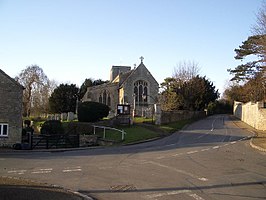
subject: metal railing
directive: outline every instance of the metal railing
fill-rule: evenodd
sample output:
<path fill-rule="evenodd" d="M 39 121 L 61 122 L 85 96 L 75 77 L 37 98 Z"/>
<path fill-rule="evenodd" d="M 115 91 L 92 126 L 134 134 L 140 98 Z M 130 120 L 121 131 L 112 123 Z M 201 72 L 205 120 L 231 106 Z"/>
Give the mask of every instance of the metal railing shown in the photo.
<path fill-rule="evenodd" d="M 95 136 L 96 132 L 96 128 L 102 128 L 103 130 L 103 139 L 105 139 L 106 135 L 106 128 L 108 130 L 112 130 L 116 131 L 121 132 L 122 137 L 121 137 L 123 142 L 123 140 L 124 140 L 126 132 L 124 130 L 120 130 L 115 128 L 102 126 L 93 125 L 94 130 L 93 128 L 93 133 Z"/>

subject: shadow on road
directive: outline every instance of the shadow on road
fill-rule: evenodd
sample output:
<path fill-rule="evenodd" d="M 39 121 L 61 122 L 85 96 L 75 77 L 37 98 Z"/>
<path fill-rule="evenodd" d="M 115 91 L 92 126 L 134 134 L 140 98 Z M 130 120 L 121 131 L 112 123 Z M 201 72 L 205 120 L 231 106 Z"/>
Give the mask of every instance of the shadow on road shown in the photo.
<path fill-rule="evenodd" d="M 71 151 L 68 149 L 63 149 L 53 150 L 46 152 L 37 152 L 31 151 L 25 152 L 13 152 L 2 154 L 5 157 L 11 156 L 14 157 L 27 157 L 27 159 L 42 159 L 45 157 L 49 157 L 49 159 L 58 159 L 58 156 L 62 157 L 71 156 L 83 156 L 106 155 L 118 154 L 139 153 L 157 151 L 165 151 L 184 148 L 199 147 L 214 145 L 236 141 L 245 140 L 249 140 L 250 138 L 246 136 L 252 134 L 243 129 L 236 126 L 234 121 L 239 121 L 238 119 L 221 116 L 212 116 L 196 122 L 190 125 L 184 130 L 175 133 L 169 136 L 153 141 L 147 142 L 131 145 L 121 146 L 101 147 L 82 149 L 84 150 L 76 149 L 71 149 Z"/>
<path fill-rule="evenodd" d="M 111 193 L 137 193 L 156 192 L 160 192 L 179 191 L 193 191 L 198 190 L 196 191 L 205 190 L 215 189 L 228 188 L 232 188 L 250 186 L 258 186 L 265 187 L 266 182 L 264 179 L 263 181 L 247 182 L 239 183 L 223 184 L 206 186 L 188 187 L 179 187 L 159 188 L 152 188 L 142 189 L 124 190 L 117 190 L 113 191 L 112 189 L 106 190 L 107 189 L 91 190 L 81 190 L 77 191 L 79 192 L 86 195 L 96 194 Z M 265 199 L 265 196 L 248 196 L 240 195 L 243 197 L 250 198 Z M 218 195 L 232 195 L 223 193 L 222 194 L 218 193 L 215 194 Z"/>

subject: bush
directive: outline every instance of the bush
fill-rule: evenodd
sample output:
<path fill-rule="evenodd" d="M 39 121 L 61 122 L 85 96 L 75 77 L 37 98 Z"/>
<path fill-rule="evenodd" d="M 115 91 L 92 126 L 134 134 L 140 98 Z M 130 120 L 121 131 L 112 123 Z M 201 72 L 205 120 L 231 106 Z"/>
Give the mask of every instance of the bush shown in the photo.
<path fill-rule="evenodd" d="M 93 127 L 90 123 L 84 122 L 67 122 L 63 123 L 63 126 L 65 133 L 73 135 L 78 134 L 93 134 Z"/>
<path fill-rule="evenodd" d="M 103 118 L 108 116 L 109 112 L 109 108 L 107 105 L 96 102 L 82 102 L 84 103 L 80 103 L 78 107 L 78 120 L 81 122 L 94 122 L 98 121 Z"/>
<path fill-rule="evenodd" d="M 56 134 L 64 134 L 64 130 L 62 126 L 62 123 L 58 120 L 51 120 L 47 121 L 42 125 L 41 130 L 41 134 L 55 135 Z"/>
<path fill-rule="evenodd" d="M 28 128 L 31 124 L 31 121 L 29 120 L 24 120 L 24 126 L 25 124 Z"/>

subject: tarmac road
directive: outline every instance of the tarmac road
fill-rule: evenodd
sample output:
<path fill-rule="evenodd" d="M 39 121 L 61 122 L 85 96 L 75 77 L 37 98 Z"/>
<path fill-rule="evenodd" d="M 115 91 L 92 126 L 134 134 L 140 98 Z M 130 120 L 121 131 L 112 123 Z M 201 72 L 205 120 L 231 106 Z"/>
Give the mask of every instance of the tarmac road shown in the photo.
<path fill-rule="evenodd" d="M 151 142 L 128 146 L 94 149 L 78 151 L 41 152 L 5 153 L 0 154 L 0 176 L 18 177 L 44 183 L 59 185 L 63 187 L 101 200 L 110 199 L 122 200 L 127 199 L 155 199 L 159 200 L 178 199 L 198 200 L 221 199 L 266 199 L 266 153 L 258 151 L 250 147 L 249 143 L 253 133 L 240 122 L 225 115 L 215 115 L 199 121 L 192 124 L 185 129 L 168 137 Z"/>
<path fill-rule="evenodd" d="M 63 189 L 63 188 L 35 182 L 32 181 L 19 178 L 4 177 L 0 177 L 0 199 L 3 200 L 49 200 L 47 199 L 56 200 L 82 200 L 89 199 L 87 200 L 91 199 L 86 197 L 76 193 Z"/>

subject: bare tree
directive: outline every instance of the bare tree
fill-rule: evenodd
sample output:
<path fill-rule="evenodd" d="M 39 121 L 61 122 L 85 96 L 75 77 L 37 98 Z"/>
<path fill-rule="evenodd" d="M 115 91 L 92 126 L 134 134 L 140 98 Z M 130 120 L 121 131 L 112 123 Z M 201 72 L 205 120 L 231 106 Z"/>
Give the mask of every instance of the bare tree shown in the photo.
<path fill-rule="evenodd" d="M 253 35 L 265 35 L 266 33 L 266 4 L 265 0 L 262 4 L 262 7 L 261 7 L 256 15 L 256 22 L 252 27 L 252 31 Z"/>
<path fill-rule="evenodd" d="M 260 77 L 260 81 L 264 84 L 261 85 L 262 88 L 263 86 L 264 100 L 266 100 L 266 95 L 265 97 L 266 91 L 266 50 L 266 1 L 263 1 L 262 5 L 258 12 L 256 16 L 256 23 L 253 25 L 252 30 L 253 34 L 263 36 L 261 37 L 260 38 L 259 44 L 261 47 L 263 52 L 261 56 L 262 57 L 261 68 L 262 69 L 260 73 L 261 74 L 257 74 L 254 80 L 252 81 L 254 81 Z M 260 89 L 261 91 L 261 88 Z"/>
<path fill-rule="evenodd" d="M 31 111 L 34 110 L 34 112 L 41 111 L 42 111 L 42 106 L 43 108 L 46 103 L 48 106 L 48 99 L 51 93 L 49 84 L 49 80 L 41 68 L 37 65 L 30 65 L 32 66 L 27 66 L 26 69 L 22 70 L 21 72 L 16 79 L 25 88 L 23 96 L 24 110 L 24 116 L 29 116 L 31 115 Z"/>
<path fill-rule="evenodd" d="M 38 90 L 34 91 L 33 92 L 32 96 L 33 104 L 32 102 L 33 107 L 31 109 L 31 113 L 38 116 L 41 114 L 48 113 L 49 111 L 49 98 L 54 90 L 57 86 L 57 84 L 53 79 L 52 81 L 48 80 L 47 83 L 38 88 Z"/>
<path fill-rule="evenodd" d="M 177 84 L 182 84 L 190 80 L 198 75 L 200 70 L 197 63 L 193 61 L 180 61 L 174 69 L 174 71 L 172 77 L 176 80 Z"/>

